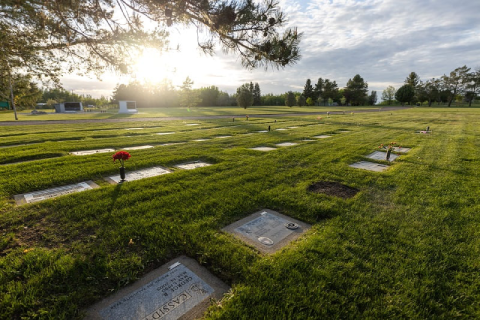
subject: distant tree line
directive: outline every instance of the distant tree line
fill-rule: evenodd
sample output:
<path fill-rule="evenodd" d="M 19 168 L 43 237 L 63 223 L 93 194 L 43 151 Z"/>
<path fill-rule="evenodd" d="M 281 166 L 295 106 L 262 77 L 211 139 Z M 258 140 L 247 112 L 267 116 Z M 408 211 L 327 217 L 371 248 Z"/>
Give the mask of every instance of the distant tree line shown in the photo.
<path fill-rule="evenodd" d="M 290 98 L 285 101 L 286 106 L 291 106 L 295 105 L 300 106 L 306 105 L 311 106 L 315 105 L 320 106 L 345 105 L 359 106 L 360 105 L 372 105 L 376 103 L 377 99 L 377 94 L 375 90 L 368 94 L 368 83 L 358 74 L 349 80 L 344 88 L 339 88 L 337 82 L 334 80 L 319 78 L 314 86 L 309 78 L 307 79 L 302 93 L 298 94 L 295 94 L 295 101 L 292 100 L 291 96 L 292 92 L 287 92 L 285 95 Z"/>
<path fill-rule="evenodd" d="M 385 104 L 399 103 L 403 104 L 426 104 L 430 106 L 434 103 L 441 104 L 445 104 L 450 107 L 453 101 L 468 103 L 470 107 L 473 101 L 477 98 L 480 92 L 480 67 L 473 71 L 465 65 L 457 68 L 449 73 L 449 75 L 444 75 L 439 78 L 432 78 L 425 81 L 421 80 L 418 74 L 412 72 L 408 75 L 403 84 L 400 88 L 396 89 L 392 86 L 387 87 L 382 94 L 382 98 Z"/>

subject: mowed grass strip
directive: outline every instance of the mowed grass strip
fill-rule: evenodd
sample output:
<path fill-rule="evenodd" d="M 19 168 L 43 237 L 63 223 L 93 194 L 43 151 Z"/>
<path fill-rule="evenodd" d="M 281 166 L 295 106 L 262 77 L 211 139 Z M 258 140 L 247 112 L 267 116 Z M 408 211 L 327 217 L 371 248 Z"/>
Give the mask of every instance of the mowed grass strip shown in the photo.
<path fill-rule="evenodd" d="M 193 170 L 177 170 L 170 174 L 114 186 L 103 183 L 101 188 L 20 207 L 13 206 L 12 195 L 90 179 L 97 181 L 118 171 L 109 154 L 36 161 L 34 165 L 21 164 L 0 167 L 1 214 L 0 299 L 1 318 L 82 318 L 82 309 L 135 280 L 143 274 L 180 254 L 191 256 L 233 287 L 232 292 L 220 305 L 212 306 L 206 316 L 211 319 L 258 318 L 475 318 L 479 316 L 479 240 L 478 193 L 479 135 L 478 110 L 415 109 L 391 113 L 340 115 L 319 121 L 312 117 L 287 118 L 280 126 L 300 126 L 295 129 L 248 135 L 244 133 L 262 129 L 269 121 L 247 126 L 200 131 L 195 127 L 186 130 L 182 137 L 188 139 L 230 134 L 231 138 L 131 151 L 132 158 L 126 162 L 127 168 L 160 165 L 168 167 L 191 160 L 203 160 L 214 165 Z M 265 256 L 219 229 L 262 208 L 269 208 L 312 224 L 312 229 L 303 237 L 274 255 Z M 378 173 L 347 167 L 377 149 L 379 144 L 392 141 L 413 149 L 393 163 L 386 173 Z M 310 184 L 320 180 L 337 181 L 362 191 L 349 200 L 305 191 Z M 256 146 L 272 146 L 281 142 L 296 142 L 323 133 L 333 137 L 263 153 L 247 149 Z M 415 134 L 429 125 L 434 134 Z M 109 140 L 97 147 L 108 147 Z M 211 121 L 223 127 L 223 121 Z"/>

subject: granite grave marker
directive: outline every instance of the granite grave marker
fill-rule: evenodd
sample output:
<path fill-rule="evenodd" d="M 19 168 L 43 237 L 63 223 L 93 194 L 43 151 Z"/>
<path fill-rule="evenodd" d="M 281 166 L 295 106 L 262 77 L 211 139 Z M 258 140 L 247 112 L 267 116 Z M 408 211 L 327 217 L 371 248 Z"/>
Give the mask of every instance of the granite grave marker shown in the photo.
<path fill-rule="evenodd" d="M 386 170 L 390 167 L 387 165 L 369 162 L 367 161 L 361 161 L 350 165 L 349 164 L 350 167 L 362 169 L 370 171 L 381 172 Z"/>
<path fill-rule="evenodd" d="M 115 150 L 116 149 L 107 148 L 106 149 L 102 149 L 88 150 L 80 151 L 70 152 L 70 154 L 78 156 L 89 155 L 100 153 L 114 152 Z"/>
<path fill-rule="evenodd" d="M 148 178 L 165 174 L 170 173 L 171 173 L 171 171 L 165 168 L 159 167 L 151 167 L 153 168 L 149 168 L 135 171 L 130 171 L 126 170 L 126 176 L 125 181 L 133 181 Z M 105 178 L 108 182 L 113 183 L 118 183 L 122 180 L 121 179 L 119 174 L 118 174 Z"/>
<path fill-rule="evenodd" d="M 310 225 L 279 213 L 275 211 L 267 209 L 263 209 L 222 229 L 230 233 L 249 244 L 254 246 L 260 251 L 266 253 L 273 253 L 297 238 L 310 228 Z"/>
<path fill-rule="evenodd" d="M 16 195 L 13 197 L 18 205 L 37 202 L 40 201 L 58 197 L 64 195 L 90 190 L 96 188 L 100 187 L 92 181 L 87 181 L 85 182 L 58 187 L 48 189 L 34 192 Z"/>
<path fill-rule="evenodd" d="M 183 256 L 173 260 L 148 274 L 134 284 L 119 291 L 115 294 L 94 305 L 87 310 L 87 318 L 94 320 L 134 320 L 138 319 L 147 320 L 160 319 L 164 320 L 183 319 L 195 319 L 200 317 L 210 303 L 209 298 L 220 299 L 229 288 L 222 282 L 211 274 L 194 260 Z"/>
<path fill-rule="evenodd" d="M 370 159 L 377 160 L 387 161 L 386 158 L 386 152 L 378 151 L 374 151 L 374 152 L 366 156 L 366 157 Z M 397 158 L 398 158 L 398 155 L 391 153 L 388 161 L 392 162 L 393 161 Z"/>

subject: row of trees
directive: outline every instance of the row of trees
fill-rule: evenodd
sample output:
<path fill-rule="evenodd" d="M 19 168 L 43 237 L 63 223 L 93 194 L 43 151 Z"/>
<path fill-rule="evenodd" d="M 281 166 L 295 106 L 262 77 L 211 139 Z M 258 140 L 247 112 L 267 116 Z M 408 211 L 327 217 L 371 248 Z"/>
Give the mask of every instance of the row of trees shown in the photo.
<path fill-rule="evenodd" d="M 377 95 L 376 91 L 372 91 L 369 96 L 368 91 L 368 83 L 358 74 L 348 80 L 346 87 L 340 89 L 334 80 L 319 78 L 316 84 L 312 85 L 311 79 L 307 79 L 303 92 L 299 94 L 296 94 L 290 91 L 285 94 L 286 98 L 285 105 L 290 106 L 296 105 L 300 106 L 305 105 L 330 105 L 334 104 L 339 105 L 344 105 L 346 104 L 355 106 L 362 105 L 374 105 L 377 101 Z"/>
<path fill-rule="evenodd" d="M 470 107 L 472 103 L 480 93 L 480 67 L 473 71 L 465 65 L 454 70 L 448 75 L 444 75 L 439 78 L 434 78 L 424 81 L 420 79 L 419 75 L 414 72 L 410 73 L 405 80 L 403 85 L 397 90 L 392 86 L 387 87 L 382 94 L 382 99 L 388 104 L 392 104 L 395 99 L 402 104 L 414 104 L 427 103 L 430 107 L 434 102 L 448 104 L 449 108 L 454 100 L 467 102 Z"/>
<path fill-rule="evenodd" d="M 188 76 L 181 86 L 177 88 L 173 86 L 170 80 L 166 79 L 158 83 L 144 82 L 133 81 L 127 84 L 120 84 L 115 87 L 112 96 L 112 101 L 116 103 L 121 100 L 133 100 L 137 102 L 137 106 L 141 108 L 169 107 L 221 106 L 226 106 L 235 105 L 235 98 L 227 93 L 220 90 L 215 86 L 203 87 L 199 89 L 193 89 L 193 82 Z"/>

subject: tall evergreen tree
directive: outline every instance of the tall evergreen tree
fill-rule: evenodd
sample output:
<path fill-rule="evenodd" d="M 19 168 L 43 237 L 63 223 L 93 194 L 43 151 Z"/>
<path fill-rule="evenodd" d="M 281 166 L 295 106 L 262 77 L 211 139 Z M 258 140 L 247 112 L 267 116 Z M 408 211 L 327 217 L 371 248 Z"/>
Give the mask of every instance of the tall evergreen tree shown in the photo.
<path fill-rule="evenodd" d="M 261 92 L 259 84 L 256 82 L 254 86 L 253 95 L 253 100 L 254 98 L 253 105 L 256 106 L 260 106 L 261 104 Z"/>
<path fill-rule="evenodd" d="M 303 97 L 306 99 L 310 97 L 311 98 L 313 99 L 314 97 L 314 92 L 312 84 L 310 79 L 307 79 L 306 83 L 304 87 L 303 93 Z"/>
<path fill-rule="evenodd" d="M 349 79 L 345 88 L 344 93 L 348 103 L 355 106 L 362 105 L 364 104 L 367 96 L 368 90 L 368 83 L 364 81 L 364 80 L 358 73 L 353 79 Z"/>
<path fill-rule="evenodd" d="M 371 105 L 375 105 L 377 101 L 377 92 L 375 91 L 371 91 L 371 93 L 368 98 L 368 104 Z"/>
<path fill-rule="evenodd" d="M 314 101 L 316 101 L 320 99 L 323 94 L 324 82 L 322 78 L 319 78 L 316 84 L 315 83 L 314 94 Z"/>
<path fill-rule="evenodd" d="M 416 86 L 420 84 L 420 79 L 419 75 L 414 72 L 411 72 L 407 77 L 404 82 L 406 84 L 407 84 L 411 85 L 414 89 L 418 87 Z"/>

